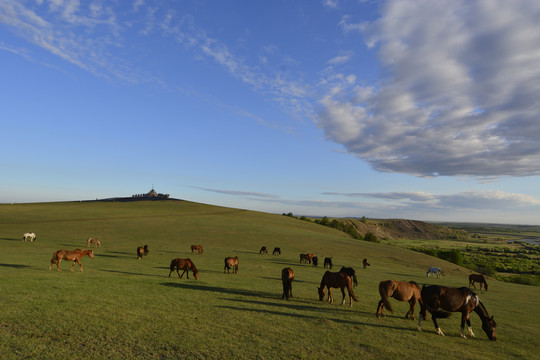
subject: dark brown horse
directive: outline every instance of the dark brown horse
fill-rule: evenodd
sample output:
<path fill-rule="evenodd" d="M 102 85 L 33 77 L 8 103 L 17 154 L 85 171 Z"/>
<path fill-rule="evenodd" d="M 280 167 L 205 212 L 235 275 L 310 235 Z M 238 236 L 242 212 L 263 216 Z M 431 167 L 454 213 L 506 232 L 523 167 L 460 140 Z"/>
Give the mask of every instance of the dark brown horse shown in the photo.
<path fill-rule="evenodd" d="M 365 257 L 363 260 L 363 268 L 366 269 L 368 265 L 369 267 L 370 265 Z"/>
<path fill-rule="evenodd" d="M 196 250 L 198 254 L 203 254 L 204 252 L 203 247 L 200 245 L 191 245 L 191 249 L 192 255 Z"/>
<path fill-rule="evenodd" d="M 333 259 L 329 257 L 325 257 L 324 262 L 324 268 L 327 268 L 328 265 L 329 269 L 332 269 L 333 265 L 332 260 Z"/>
<path fill-rule="evenodd" d="M 445 336 L 437 324 L 437 318 L 446 318 L 450 316 L 450 312 L 462 312 L 460 333 L 463 338 L 467 338 L 464 334 L 464 327 L 467 322 L 469 335 L 473 337 L 475 336 L 472 330 L 469 313 L 475 311 L 482 321 L 482 328 L 490 340 L 496 340 L 496 324 L 493 318 L 489 316 L 485 307 L 476 294 L 466 287 L 457 288 L 434 285 L 422 287 L 421 294 L 422 300 L 418 326 L 418 330 L 421 330 L 421 326 L 422 320 L 427 318 L 428 310 L 432 315 L 432 319 L 438 334 Z"/>
<path fill-rule="evenodd" d="M 260 250 L 260 254 L 268 254 L 268 250 L 267 250 L 266 246 L 262 246 Z"/>
<path fill-rule="evenodd" d="M 350 303 L 350 307 L 352 307 L 352 300 L 358 301 L 353 291 L 350 277 L 346 273 L 342 272 L 334 272 L 326 271 L 324 275 L 318 288 L 319 300 L 322 301 L 325 294 L 324 287 L 328 287 L 328 301 L 333 304 L 333 297 L 331 292 L 331 288 L 340 288 L 342 293 L 343 298 L 341 305 L 345 304 L 345 293 L 344 289 L 347 288 L 349 295 Z"/>
<path fill-rule="evenodd" d="M 273 255 L 281 255 L 281 249 L 279 247 L 275 247 L 273 251 Z"/>
<path fill-rule="evenodd" d="M 175 268 L 177 273 L 179 277 L 181 279 L 185 272 L 186 273 L 188 280 L 189 278 L 189 270 L 192 270 L 193 275 L 197 280 L 198 278 L 198 271 L 196 267 L 193 262 L 189 259 L 184 259 L 176 258 L 171 261 L 169 277 L 170 277 Z M 184 270 L 182 274 L 180 276 L 179 270 Z"/>
<path fill-rule="evenodd" d="M 72 272 L 76 262 L 80 265 L 80 270 L 83 271 L 81 260 L 83 256 L 88 256 L 93 259 L 94 255 L 93 250 L 86 250 L 76 249 L 72 251 L 68 250 L 59 250 L 53 253 L 51 260 L 51 264 L 48 270 L 52 269 L 53 264 L 57 264 L 57 270 L 60 271 L 59 265 L 62 259 L 64 259 L 67 261 L 73 261 L 71 269 Z"/>
<path fill-rule="evenodd" d="M 238 258 L 236 256 L 234 257 L 226 257 L 224 261 L 225 266 L 224 267 L 224 274 L 226 270 L 226 272 L 229 273 L 229 271 L 232 267 L 234 275 L 235 274 L 237 274 L 238 270 L 238 266 L 239 262 Z"/>
<path fill-rule="evenodd" d="M 284 268 L 281 275 L 283 287 L 283 293 L 282 298 L 286 298 L 288 301 L 290 297 L 292 297 L 292 283 L 294 279 L 294 273 L 292 269 L 290 268 Z"/>
<path fill-rule="evenodd" d="M 404 317 L 414 320 L 414 309 L 417 302 L 422 303 L 420 287 L 414 282 L 406 282 L 387 280 L 379 283 L 379 292 L 381 296 L 381 300 L 379 301 L 376 313 L 376 316 L 379 317 L 379 309 L 382 316 L 385 317 L 384 310 L 385 306 L 390 312 L 393 312 L 389 300 L 390 297 L 400 301 L 408 301 L 411 307 Z"/>
<path fill-rule="evenodd" d="M 147 256 L 149 253 L 149 249 L 148 245 L 144 245 L 143 250 L 145 256 Z"/>
<path fill-rule="evenodd" d="M 311 263 L 311 257 L 310 259 L 309 254 L 300 254 L 300 262 L 304 262 L 312 264 Z"/>
<path fill-rule="evenodd" d="M 356 275 L 354 269 L 350 267 L 345 267 L 343 266 L 340 270 L 340 272 L 346 273 L 353 281 L 355 288 L 358 284 Z"/>
<path fill-rule="evenodd" d="M 469 287 L 470 289 L 471 285 L 476 289 L 475 284 L 475 282 L 478 282 L 480 285 L 480 289 L 481 291 L 483 286 L 485 291 L 489 290 L 488 289 L 488 285 L 484 276 L 480 274 L 472 274 L 470 275 L 469 276 Z"/>

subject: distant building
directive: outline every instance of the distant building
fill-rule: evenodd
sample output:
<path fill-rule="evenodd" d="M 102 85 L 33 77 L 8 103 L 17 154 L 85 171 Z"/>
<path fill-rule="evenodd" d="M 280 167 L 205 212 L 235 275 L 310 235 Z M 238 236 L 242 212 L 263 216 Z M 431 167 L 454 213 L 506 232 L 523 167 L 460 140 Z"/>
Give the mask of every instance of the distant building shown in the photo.
<path fill-rule="evenodd" d="M 157 198 L 168 199 L 170 195 L 168 194 L 157 193 L 153 188 L 147 193 L 145 194 L 140 194 L 132 195 L 133 198 Z"/>

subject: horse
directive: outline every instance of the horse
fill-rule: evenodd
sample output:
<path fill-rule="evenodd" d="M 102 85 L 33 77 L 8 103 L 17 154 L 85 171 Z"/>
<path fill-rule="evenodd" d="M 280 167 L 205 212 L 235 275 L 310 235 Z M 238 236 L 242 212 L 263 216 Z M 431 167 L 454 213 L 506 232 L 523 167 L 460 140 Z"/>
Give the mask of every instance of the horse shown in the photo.
<path fill-rule="evenodd" d="M 137 256 L 139 260 L 142 259 L 144 252 L 144 251 L 143 247 L 139 246 L 138 248 L 137 246 Z"/>
<path fill-rule="evenodd" d="M 358 301 L 353 291 L 350 277 L 346 273 L 342 272 L 334 272 L 326 271 L 322 278 L 320 285 L 318 288 L 319 300 L 322 301 L 325 294 L 324 287 L 328 287 L 328 302 L 333 303 L 333 297 L 331 292 L 331 288 L 340 288 L 342 293 L 343 298 L 341 305 L 344 305 L 345 301 L 345 293 L 344 289 L 346 286 L 349 294 L 350 303 L 350 307 L 352 307 L 352 300 Z"/>
<path fill-rule="evenodd" d="M 436 267 L 430 267 L 427 272 L 426 275 L 426 277 L 429 277 L 429 275 L 433 274 L 434 277 L 440 278 L 440 276 L 444 276 L 444 272 L 440 268 Z"/>
<path fill-rule="evenodd" d="M 36 233 L 24 233 L 22 239 L 22 241 L 30 241 L 32 242 L 36 240 L 37 238 L 35 234 Z"/>
<path fill-rule="evenodd" d="M 365 257 L 363 260 L 363 268 L 366 269 L 368 265 L 369 267 L 370 265 Z"/>
<path fill-rule="evenodd" d="M 275 247 L 273 251 L 273 255 L 281 255 L 281 249 L 279 247 Z"/>
<path fill-rule="evenodd" d="M 313 266 L 318 266 L 318 258 L 319 257 L 315 256 L 312 258 L 312 262 Z"/>
<path fill-rule="evenodd" d="M 340 272 L 342 272 L 348 275 L 353 281 L 355 288 L 358 284 L 356 275 L 354 269 L 350 267 L 345 267 L 343 266 L 340 270 Z"/>
<path fill-rule="evenodd" d="M 482 328 L 490 340 L 496 341 L 496 324 L 492 316 L 490 317 L 485 307 L 476 294 L 466 287 L 459 288 L 433 285 L 428 286 L 424 285 L 421 291 L 422 302 L 419 317 L 418 330 L 421 331 L 421 326 L 422 320 L 426 319 L 428 310 L 432 315 L 432 320 L 439 335 L 444 335 L 437 323 L 437 318 L 446 318 L 450 316 L 452 312 L 462 312 L 460 332 L 462 338 L 467 338 L 464 334 L 465 321 L 468 326 L 468 334 L 473 337 L 475 336 L 472 330 L 469 313 L 475 311 L 482 321 Z"/>
<path fill-rule="evenodd" d="M 90 249 L 86 250 L 76 249 L 72 251 L 68 250 L 59 250 L 53 253 L 51 260 L 51 264 L 48 270 L 52 269 L 53 264 L 57 264 L 57 270 L 60 271 L 59 264 L 63 258 L 68 261 L 73 261 L 71 269 L 73 273 L 73 269 L 76 262 L 80 265 L 80 270 L 82 273 L 83 269 L 81 261 L 82 257 L 87 256 L 93 259 L 94 255 L 93 250 Z"/>
<path fill-rule="evenodd" d="M 291 296 L 292 298 L 292 283 L 294 279 L 294 273 L 292 269 L 290 268 L 283 268 L 282 271 L 281 275 L 283 287 L 283 292 L 282 299 L 286 298 L 288 301 Z"/>
<path fill-rule="evenodd" d="M 482 286 L 483 286 L 485 291 L 489 290 L 488 289 L 488 285 L 486 280 L 484 276 L 480 274 L 472 274 L 470 275 L 469 276 L 469 287 L 470 289 L 471 285 L 476 289 L 475 284 L 475 282 L 478 282 L 480 285 L 480 290 L 482 290 Z"/>
<path fill-rule="evenodd" d="M 325 257 L 324 262 L 324 268 L 327 268 L 328 265 L 329 269 L 332 269 L 333 266 L 332 262 L 332 258 L 328 257 Z"/>
<path fill-rule="evenodd" d="M 268 254 L 268 250 L 267 250 L 266 246 L 262 246 L 260 250 L 260 254 Z"/>
<path fill-rule="evenodd" d="M 145 256 L 147 256 L 149 253 L 149 249 L 148 245 L 144 245 L 143 250 Z"/>
<path fill-rule="evenodd" d="M 379 318 L 379 309 L 382 316 L 385 317 L 384 310 L 385 306 L 390 312 L 393 312 L 389 300 L 390 296 L 399 301 L 408 301 L 410 305 L 409 311 L 406 313 L 405 317 L 414 320 L 414 309 L 417 302 L 422 303 L 420 287 L 413 281 L 407 282 L 389 280 L 379 282 L 379 292 L 381 296 L 381 300 L 379 301 L 376 313 L 376 317 Z"/>
<path fill-rule="evenodd" d="M 203 247 L 200 245 L 191 245 L 191 249 L 192 255 L 196 250 L 198 254 L 203 254 L 204 252 Z"/>
<path fill-rule="evenodd" d="M 98 248 L 100 248 L 101 245 L 100 241 L 96 238 L 91 237 L 87 239 L 86 243 L 86 247 L 90 247 L 91 243 L 92 244 Z"/>
<path fill-rule="evenodd" d="M 171 274 L 175 268 L 177 273 L 179 277 L 181 279 L 185 272 L 186 273 L 188 280 L 189 278 L 189 274 L 188 270 L 192 270 L 194 276 L 197 281 L 198 277 L 198 271 L 196 267 L 192 261 L 189 258 L 185 259 L 176 258 L 171 261 L 169 277 L 171 276 Z M 183 275 L 180 275 L 179 270 L 184 270 L 182 274 Z"/>
<path fill-rule="evenodd" d="M 234 257 L 226 257 L 224 261 L 225 266 L 224 267 L 224 274 L 226 270 L 228 274 L 229 272 L 229 271 L 232 267 L 234 275 L 235 274 L 237 274 L 238 270 L 238 266 L 239 262 L 238 258 L 236 256 Z"/>
<path fill-rule="evenodd" d="M 311 257 L 310 259 L 309 254 L 300 254 L 300 263 L 304 262 L 312 264 L 311 263 Z"/>

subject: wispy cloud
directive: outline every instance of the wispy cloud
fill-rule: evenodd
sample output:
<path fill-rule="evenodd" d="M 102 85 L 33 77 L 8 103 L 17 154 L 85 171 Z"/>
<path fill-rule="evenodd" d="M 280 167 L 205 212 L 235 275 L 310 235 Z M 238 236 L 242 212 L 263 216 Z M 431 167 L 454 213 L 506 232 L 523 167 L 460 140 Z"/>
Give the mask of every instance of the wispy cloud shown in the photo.
<path fill-rule="evenodd" d="M 540 91 L 540 24 L 537 20 L 540 13 L 540 3 L 525 1 L 505 1 L 473 2 L 463 0 L 435 1 L 398 1 L 390 0 L 383 5 L 381 18 L 371 23 L 355 23 L 352 15 L 344 16 L 340 24 L 347 36 L 362 35 L 363 41 L 377 51 L 386 76 L 379 84 L 373 84 L 368 87 L 343 81 L 330 83 L 326 96 L 321 98 L 317 121 L 329 139 L 344 146 L 347 151 L 366 161 L 377 171 L 405 173 L 423 177 L 464 175 L 481 177 L 514 176 L 540 176 L 540 131 L 538 95 Z"/>
<path fill-rule="evenodd" d="M 234 190 L 216 189 L 200 187 L 194 186 L 190 187 L 205 191 L 229 195 L 245 197 L 250 197 L 270 199 L 275 199 L 279 198 L 278 196 L 271 194 L 262 193 L 256 192 L 244 191 Z"/>

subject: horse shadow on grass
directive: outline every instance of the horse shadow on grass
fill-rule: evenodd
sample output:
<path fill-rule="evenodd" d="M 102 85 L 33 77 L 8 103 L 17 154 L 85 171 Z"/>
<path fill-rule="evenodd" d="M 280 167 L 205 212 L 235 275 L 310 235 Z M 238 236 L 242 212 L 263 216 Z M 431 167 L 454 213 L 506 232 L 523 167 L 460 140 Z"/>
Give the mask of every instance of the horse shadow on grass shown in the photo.
<path fill-rule="evenodd" d="M 106 269 L 101 269 L 98 271 L 106 272 L 122 274 L 129 275 L 141 276 L 156 277 L 161 278 L 164 276 L 162 275 L 152 274 L 148 274 L 133 272 L 122 271 Z"/>
<path fill-rule="evenodd" d="M 176 283 L 168 282 L 166 283 L 162 283 L 161 285 L 170 287 L 188 289 L 192 290 L 205 291 L 219 293 L 224 293 L 237 295 L 257 297 L 262 298 L 266 298 L 275 297 L 275 293 L 247 290 L 243 289 L 227 288 L 215 286 L 208 286 L 196 284 L 184 283 Z"/>
<path fill-rule="evenodd" d="M 21 238 L 0 238 L 0 240 L 7 241 L 17 241 L 22 242 Z"/>
<path fill-rule="evenodd" d="M 20 269 L 25 268 L 29 268 L 32 267 L 28 265 L 16 264 L 10 264 L 0 263 L 0 267 L 4 267 Z"/>

